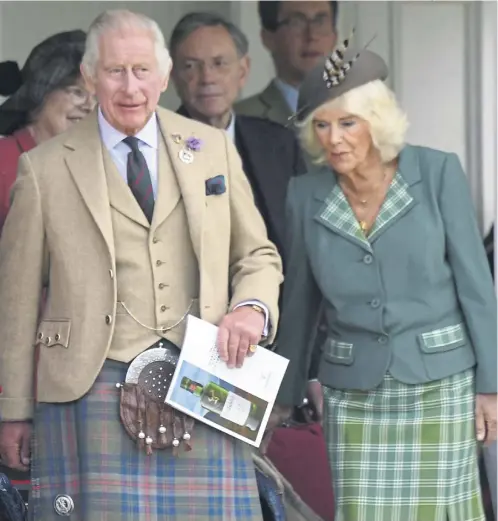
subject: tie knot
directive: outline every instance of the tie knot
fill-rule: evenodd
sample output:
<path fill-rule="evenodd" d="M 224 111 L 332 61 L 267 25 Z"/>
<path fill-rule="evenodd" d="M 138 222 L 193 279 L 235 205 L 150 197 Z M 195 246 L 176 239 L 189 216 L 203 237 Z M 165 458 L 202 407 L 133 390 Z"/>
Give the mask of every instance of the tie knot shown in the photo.
<path fill-rule="evenodd" d="M 132 151 L 132 152 L 136 152 L 140 150 L 138 145 L 140 140 L 134 136 L 129 136 L 122 140 Z"/>

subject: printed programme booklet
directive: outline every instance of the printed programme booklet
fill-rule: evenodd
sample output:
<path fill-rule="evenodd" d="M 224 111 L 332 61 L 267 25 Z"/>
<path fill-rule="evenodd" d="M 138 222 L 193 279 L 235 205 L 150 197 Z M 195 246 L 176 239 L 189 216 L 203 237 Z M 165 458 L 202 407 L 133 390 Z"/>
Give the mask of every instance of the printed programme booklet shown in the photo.
<path fill-rule="evenodd" d="M 289 361 L 285 358 L 259 346 L 253 355 L 246 357 L 243 367 L 230 369 L 219 357 L 216 343 L 218 328 L 210 323 L 189 315 L 187 319 L 186 333 L 180 356 L 165 402 L 177 409 L 214 428 L 257 447 L 261 443 L 272 408 Z"/>

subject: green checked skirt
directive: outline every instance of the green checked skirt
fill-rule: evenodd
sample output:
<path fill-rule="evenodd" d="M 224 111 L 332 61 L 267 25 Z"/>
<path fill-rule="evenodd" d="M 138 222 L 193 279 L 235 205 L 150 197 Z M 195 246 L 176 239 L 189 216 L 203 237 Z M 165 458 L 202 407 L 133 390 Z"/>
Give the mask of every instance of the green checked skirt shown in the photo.
<path fill-rule="evenodd" d="M 404 384 L 387 375 L 379 387 L 371 391 L 344 391 L 324 387 L 325 418 L 324 423 L 335 492 L 336 512 L 335 521 L 485 521 L 482 505 L 477 460 L 477 445 L 475 437 L 474 409 L 475 397 L 473 369 L 439 381 L 417 385 Z"/>

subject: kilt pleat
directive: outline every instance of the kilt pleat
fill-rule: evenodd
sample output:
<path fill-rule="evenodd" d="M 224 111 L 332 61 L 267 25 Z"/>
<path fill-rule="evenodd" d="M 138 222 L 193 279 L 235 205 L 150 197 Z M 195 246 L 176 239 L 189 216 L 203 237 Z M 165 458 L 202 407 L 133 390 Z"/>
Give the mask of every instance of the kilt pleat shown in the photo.
<path fill-rule="evenodd" d="M 196 424 L 192 438 L 193 450 L 173 457 L 171 450 L 155 451 L 152 456 L 146 456 L 127 435 L 119 420 L 119 392 L 115 384 L 124 380 L 128 365 L 108 360 L 91 390 L 78 401 L 59 404 L 37 404 L 35 412 L 32 460 L 32 492 L 29 504 L 30 520 L 35 521 L 59 521 L 61 517 L 54 508 L 54 499 L 60 494 L 69 496 L 74 503 L 74 512 L 66 519 L 78 521 L 262 521 L 262 515 L 250 446 L 223 434 L 200 423 Z"/>
<path fill-rule="evenodd" d="M 485 521 L 482 505 L 477 459 L 477 444 L 475 436 L 475 390 L 473 369 L 436 382 L 414 385 L 401 383 L 388 374 L 378 388 L 370 391 L 347 391 L 324 388 L 325 420 L 325 431 L 336 499 L 336 521 Z"/>

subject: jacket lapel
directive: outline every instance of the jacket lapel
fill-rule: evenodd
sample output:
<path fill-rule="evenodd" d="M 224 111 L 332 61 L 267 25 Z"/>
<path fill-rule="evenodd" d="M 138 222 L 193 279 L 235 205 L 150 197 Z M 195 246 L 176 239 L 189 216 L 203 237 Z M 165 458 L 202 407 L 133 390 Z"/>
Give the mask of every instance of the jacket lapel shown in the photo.
<path fill-rule="evenodd" d="M 260 99 L 266 107 L 265 117 L 269 119 L 277 122 L 285 126 L 289 123 L 289 119 L 293 114 L 284 97 L 273 80 L 260 94 Z"/>
<path fill-rule="evenodd" d="M 393 225 L 413 209 L 418 203 L 417 199 L 413 191 L 413 187 L 421 181 L 421 169 L 417 152 L 417 148 L 410 145 L 406 145 L 399 154 L 398 169 L 389 189 L 384 202 L 380 210 L 373 228 L 369 236 L 369 241 L 373 244 L 389 227 Z"/>
<path fill-rule="evenodd" d="M 97 113 L 95 112 L 81 122 L 68 136 L 64 145 L 70 152 L 66 155 L 65 160 L 71 175 L 87 207 L 103 237 L 108 247 L 113 263 L 115 258 L 113 234 L 108 191 L 101 151 L 102 147 L 98 128 Z"/>
<path fill-rule="evenodd" d="M 103 161 L 104 165 L 108 188 L 110 205 L 116 210 L 130 219 L 149 229 L 149 223 L 128 185 L 119 173 L 111 156 L 104 146 L 102 146 Z"/>
<path fill-rule="evenodd" d="M 324 181 L 323 185 L 319 187 L 315 193 L 315 198 L 322 203 L 315 215 L 315 220 L 329 229 L 370 252 L 371 246 L 361 229 L 357 220 L 347 200 L 335 179 L 334 175 L 330 171 L 323 174 Z"/>
<path fill-rule="evenodd" d="M 398 221 L 409 212 L 417 203 L 417 199 L 413 194 L 411 188 L 421 181 L 421 173 L 416 148 L 407 144 L 400 153 L 397 172 L 393 180 L 368 238 L 364 235 L 355 216 L 334 175 L 326 168 L 323 176 L 324 182 L 316 191 L 315 198 L 323 203 L 315 215 L 315 220 L 346 238 L 371 251 L 372 245 L 387 229 Z"/>
<path fill-rule="evenodd" d="M 175 116 L 174 120 L 175 124 L 173 129 L 172 117 L 168 122 L 168 116 L 175 115 L 159 108 L 157 112 L 159 125 L 164 139 L 166 150 L 172 165 L 184 203 L 188 221 L 190 234 L 194 251 L 200 265 L 202 254 L 202 240 L 203 222 L 205 207 L 205 183 L 204 176 L 200 172 L 205 171 L 201 166 L 200 170 L 198 165 L 206 166 L 208 152 L 204 150 L 193 152 L 194 158 L 193 163 L 185 163 L 179 157 L 179 153 L 184 147 L 184 140 L 195 135 L 188 129 L 188 120 Z"/>
<path fill-rule="evenodd" d="M 166 143 L 167 140 L 160 127 L 158 129 L 159 134 L 158 139 L 158 191 L 156 199 L 151 227 L 153 231 L 164 222 L 176 206 L 181 196 L 177 178 L 174 171 Z"/>

